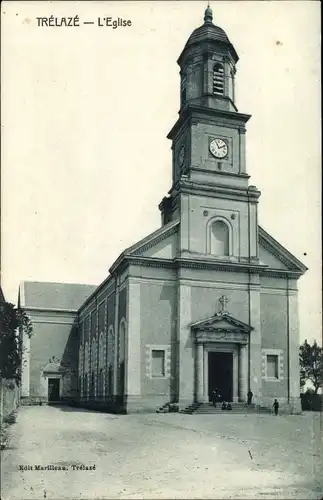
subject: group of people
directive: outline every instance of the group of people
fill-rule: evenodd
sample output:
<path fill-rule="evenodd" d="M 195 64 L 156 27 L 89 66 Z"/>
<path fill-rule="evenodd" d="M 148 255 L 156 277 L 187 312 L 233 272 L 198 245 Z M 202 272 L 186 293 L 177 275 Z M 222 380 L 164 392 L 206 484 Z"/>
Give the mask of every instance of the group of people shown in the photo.
<path fill-rule="evenodd" d="M 215 388 L 212 392 L 212 403 L 214 407 L 216 407 L 217 401 L 222 401 L 221 409 L 224 410 L 232 410 L 232 408 L 231 404 L 222 399 L 221 395 L 217 388 Z M 246 406 L 251 406 L 252 402 L 253 394 L 251 390 L 249 388 L 247 395 L 247 401 Z M 276 398 L 273 403 L 273 409 L 276 416 L 278 415 L 279 407 L 279 403 Z"/>
<path fill-rule="evenodd" d="M 224 410 L 232 410 L 232 408 L 231 404 L 226 402 L 222 397 L 218 389 L 216 387 L 212 392 L 212 403 L 215 408 L 217 403 L 217 402 L 222 401 L 222 404 L 221 409 Z M 246 405 L 251 406 L 253 394 L 250 389 L 247 394 L 247 401 Z"/>
<path fill-rule="evenodd" d="M 222 410 L 228 409 L 228 405 L 222 398 L 221 394 L 220 393 L 217 388 L 216 388 L 212 390 L 212 403 L 215 408 L 217 403 L 218 402 L 222 401 Z M 229 409 L 232 410 L 230 403 L 229 402 L 230 407 Z"/>

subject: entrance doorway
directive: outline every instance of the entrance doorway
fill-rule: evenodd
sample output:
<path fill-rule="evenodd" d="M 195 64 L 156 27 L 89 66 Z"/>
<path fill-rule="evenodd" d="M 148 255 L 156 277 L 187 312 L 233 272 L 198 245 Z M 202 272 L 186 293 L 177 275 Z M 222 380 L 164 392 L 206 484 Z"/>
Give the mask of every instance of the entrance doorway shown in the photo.
<path fill-rule="evenodd" d="M 49 378 L 48 381 L 48 401 L 51 402 L 58 402 L 60 399 L 60 379 L 58 378 Z"/>
<path fill-rule="evenodd" d="M 208 352 L 208 384 L 209 400 L 212 401 L 212 390 L 217 388 L 222 400 L 229 402 L 232 402 L 233 398 L 233 353 L 217 352 Z"/>

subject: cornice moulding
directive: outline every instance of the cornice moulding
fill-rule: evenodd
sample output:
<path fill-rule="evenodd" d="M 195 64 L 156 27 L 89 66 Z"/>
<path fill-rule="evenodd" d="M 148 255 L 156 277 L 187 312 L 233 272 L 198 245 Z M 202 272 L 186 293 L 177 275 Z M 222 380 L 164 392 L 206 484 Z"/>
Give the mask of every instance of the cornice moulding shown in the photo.
<path fill-rule="evenodd" d="M 238 112 L 228 111 L 187 104 L 180 112 L 179 118 L 173 127 L 168 134 L 166 138 L 173 140 L 177 137 L 180 129 L 187 121 L 191 117 L 199 120 L 200 121 L 207 119 L 208 116 L 210 122 L 214 123 L 221 121 L 225 125 L 230 125 L 230 127 L 235 127 L 239 128 L 246 123 L 250 119 L 251 115 L 243 114 Z"/>
<path fill-rule="evenodd" d="M 211 197 L 215 194 L 219 197 L 225 197 L 232 196 L 234 200 L 237 198 L 242 199 L 245 201 L 249 200 L 254 203 L 257 203 L 260 196 L 261 192 L 257 190 L 248 191 L 248 188 L 232 187 L 225 187 L 221 185 L 217 184 L 207 183 L 201 183 L 194 181 L 186 179 L 180 179 L 171 189 L 169 193 L 171 194 L 179 192 L 178 194 L 197 194 L 208 195 L 205 193 L 210 193 Z"/>
<path fill-rule="evenodd" d="M 188 167 L 190 171 L 201 173 L 206 173 L 212 175 L 226 176 L 240 178 L 248 179 L 251 177 L 247 174 L 241 173 L 235 173 L 227 171 L 213 170 L 208 169 L 199 167 L 195 165 L 192 165 Z"/>
<path fill-rule="evenodd" d="M 45 307 L 23 306 L 21 306 L 21 310 L 22 308 L 26 313 L 30 312 L 33 314 L 38 312 L 42 312 L 46 313 L 47 312 L 51 312 L 59 314 L 75 314 L 77 313 L 77 309 L 64 309 Z"/>

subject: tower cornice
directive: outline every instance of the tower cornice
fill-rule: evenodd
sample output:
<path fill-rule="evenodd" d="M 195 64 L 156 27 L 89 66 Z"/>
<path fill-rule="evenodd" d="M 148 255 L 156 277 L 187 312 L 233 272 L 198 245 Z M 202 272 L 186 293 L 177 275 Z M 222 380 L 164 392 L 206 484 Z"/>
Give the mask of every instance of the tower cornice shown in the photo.
<path fill-rule="evenodd" d="M 250 189 L 250 187 L 246 189 L 247 188 L 232 187 L 208 183 L 194 182 L 182 177 L 170 190 L 169 194 L 175 198 L 180 194 L 190 194 L 206 196 L 227 199 L 248 201 L 255 203 L 257 203 L 261 193 L 257 188 Z"/>
<path fill-rule="evenodd" d="M 176 136 L 178 132 L 182 127 L 189 120 L 193 118 L 198 120 L 207 118 L 215 123 L 218 121 L 221 121 L 230 126 L 234 126 L 237 128 L 243 128 L 248 121 L 252 115 L 242 113 L 216 109 L 191 104 L 187 104 L 181 111 L 178 119 L 168 134 L 166 138 L 173 140 Z"/>

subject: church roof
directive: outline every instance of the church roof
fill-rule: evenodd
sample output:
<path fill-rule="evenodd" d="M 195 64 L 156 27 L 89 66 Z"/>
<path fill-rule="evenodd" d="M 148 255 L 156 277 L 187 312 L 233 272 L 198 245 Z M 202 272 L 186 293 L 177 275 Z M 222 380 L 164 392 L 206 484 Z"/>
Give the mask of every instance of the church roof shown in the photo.
<path fill-rule="evenodd" d="M 224 44 L 228 46 L 236 62 L 237 62 L 239 58 L 225 31 L 221 27 L 217 26 L 212 22 L 213 18 L 212 10 L 208 7 L 205 12 L 204 20 L 204 24 L 195 29 L 190 36 L 179 59 L 180 60 L 182 56 L 187 49 L 193 46 L 207 42 L 215 42 L 220 44 Z"/>
<path fill-rule="evenodd" d="M 135 244 L 125 250 L 125 254 L 136 254 L 141 251 L 148 246 L 152 246 L 158 241 L 162 239 L 167 237 L 170 233 L 176 231 L 180 224 L 180 219 L 175 220 L 170 222 L 164 225 Z"/>
<path fill-rule="evenodd" d="M 274 256 L 286 266 L 289 270 L 301 273 L 301 274 L 305 273 L 308 269 L 305 265 L 290 252 L 267 232 L 260 226 L 258 226 L 258 230 L 259 244 L 265 248 Z"/>
<path fill-rule="evenodd" d="M 60 283 L 43 282 L 23 281 L 20 285 L 20 306 L 27 308 L 38 308 L 68 310 L 77 311 L 79 308 L 97 287 L 95 285 Z"/>
<path fill-rule="evenodd" d="M 175 221 L 172 221 L 164 225 L 158 229 L 130 247 L 126 248 L 114 263 L 109 270 L 111 274 L 118 266 L 123 259 L 128 256 L 137 256 L 142 254 L 147 249 L 152 247 L 160 242 L 164 240 L 169 236 L 177 232 L 180 225 L 180 220 L 176 219 Z"/>
<path fill-rule="evenodd" d="M 199 43 L 205 41 L 216 41 L 225 43 L 230 45 L 230 42 L 224 30 L 217 26 L 212 23 L 205 23 L 194 30 L 190 36 L 185 46 L 188 47 L 196 43 Z"/>

